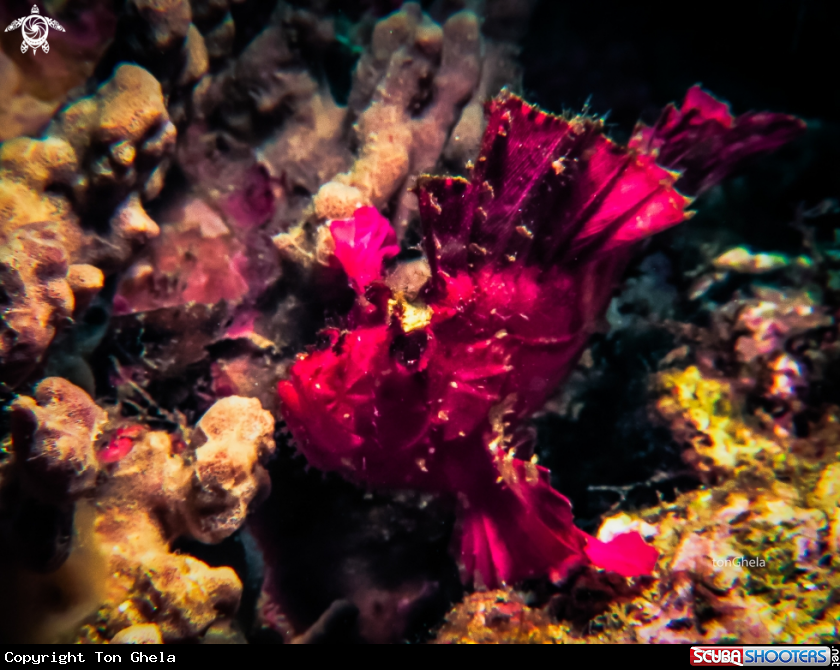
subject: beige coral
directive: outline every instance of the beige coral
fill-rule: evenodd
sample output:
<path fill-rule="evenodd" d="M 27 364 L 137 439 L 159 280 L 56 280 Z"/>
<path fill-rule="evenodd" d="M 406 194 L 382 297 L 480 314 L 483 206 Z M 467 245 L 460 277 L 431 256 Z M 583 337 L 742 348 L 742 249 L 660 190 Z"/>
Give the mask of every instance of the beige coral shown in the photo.
<path fill-rule="evenodd" d="M 44 352 L 58 329 L 72 314 L 74 307 L 74 297 L 67 279 L 68 268 L 67 257 L 54 228 L 48 225 L 34 225 L 16 230 L 5 245 L 0 245 L 0 283 L 3 309 L 0 324 L 0 382 L 14 385 L 23 379 L 39 363 Z"/>
<path fill-rule="evenodd" d="M 443 159 L 461 171 L 466 170 L 478 153 L 486 125 L 484 113 L 484 104 L 506 87 L 516 92 L 521 88 L 521 72 L 516 60 L 519 49 L 511 43 L 485 39 L 481 68 L 481 76 L 478 86 L 469 101 L 464 107 L 456 124 L 452 130 L 443 151 Z"/>
<path fill-rule="evenodd" d="M 352 168 L 321 188 L 314 201 L 316 213 L 323 219 L 350 217 L 358 202 L 382 208 L 402 185 L 406 187 L 400 196 L 394 225 L 401 231 L 407 225 L 410 212 L 417 207 L 406 178 L 434 168 L 464 103 L 470 98 L 479 81 L 481 57 L 481 41 L 477 16 L 467 11 L 455 14 L 441 27 L 424 14 L 417 3 L 406 3 L 401 9 L 375 25 L 370 49 L 358 63 L 349 105 L 358 116 L 356 132 L 361 147 Z"/>
<path fill-rule="evenodd" d="M 288 130 L 275 144 L 269 142 L 260 154 L 271 174 L 281 181 L 289 175 L 286 165 L 291 162 L 297 174 L 306 165 L 306 182 L 292 181 L 313 193 L 312 183 L 322 180 L 309 206 L 300 206 L 297 218 L 290 207 L 282 216 L 296 219 L 300 222 L 272 238 L 282 256 L 313 271 L 318 278 L 325 273 L 323 259 L 330 260 L 321 224 L 327 220 L 347 218 L 360 206 L 371 205 L 387 211 L 399 237 L 417 217 L 417 202 L 413 187 L 419 174 L 447 168 L 465 171 L 477 151 L 484 128 L 483 104 L 506 85 L 516 87 L 521 76 L 514 60 L 518 49 L 503 35 L 501 39 L 483 38 L 477 17 L 471 10 L 458 11 L 440 25 L 423 12 L 418 2 L 407 2 L 402 8 L 375 23 L 369 44 L 356 67 L 346 111 L 322 105 L 334 127 L 306 122 Z M 304 160 L 289 151 L 297 139 L 308 139 L 317 127 L 318 150 Z M 525 2 L 518 14 L 527 15 L 532 7 Z M 347 146 L 354 147 L 354 155 L 347 157 Z M 352 131 L 338 133 L 342 126 Z"/>
<path fill-rule="evenodd" d="M 68 267 L 67 282 L 75 298 L 74 315 L 83 311 L 104 286 L 104 275 L 100 269 L 88 264 L 75 264 Z"/>
<path fill-rule="evenodd" d="M 186 520 L 190 535 L 204 543 L 215 543 L 228 536 L 243 523 L 249 506 L 260 492 L 267 493 L 269 486 L 268 476 L 262 465 L 272 453 L 275 447 L 272 435 L 274 422 L 270 414 L 263 410 L 258 399 L 233 396 L 217 401 L 198 423 L 193 438 L 195 442 L 206 441 L 195 450 L 195 466 Z"/>
<path fill-rule="evenodd" d="M 103 547 L 108 547 L 114 577 L 110 580 L 103 615 L 111 631 L 143 623 L 156 623 L 165 641 L 197 637 L 217 619 L 231 616 L 237 608 L 241 589 L 239 579 L 230 568 L 211 568 L 194 558 L 169 553 L 169 542 L 184 533 L 205 542 L 218 542 L 235 531 L 243 522 L 249 505 L 269 486 L 262 465 L 274 450 L 272 417 L 255 400 L 233 397 L 218 401 L 199 422 L 189 448 L 178 454 L 178 444 L 169 433 L 153 431 L 145 434 L 126 457 L 118 462 L 98 498 L 97 536 Z M 157 611 L 150 618 L 145 603 L 156 602 Z"/>
<path fill-rule="evenodd" d="M 61 101 L 46 101 L 38 99 L 26 90 L 25 78 L 16 63 L 0 50 L 0 141 L 9 139 L 35 131 L 49 121 L 59 105 Z"/>
<path fill-rule="evenodd" d="M 85 392 L 62 378 L 46 378 L 35 387 L 34 397 L 20 396 L 11 406 L 12 430 L 16 454 L 28 476 L 30 484 L 38 489 L 41 495 L 55 501 L 71 500 L 94 488 L 99 468 L 93 445 L 106 420 L 106 415 Z"/>
<path fill-rule="evenodd" d="M 20 397 L 12 406 L 13 444 L 29 489 L 56 503 L 73 500 L 97 488 L 93 537 L 108 565 L 97 625 L 85 628 L 82 637 L 98 641 L 100 628 L 111 636 L 124 629 L 154 623 L 164 642 L 197 638 L 214 622 L 231 617 L 237 609 L 242 585 L 232 568 L 212 568 L 192 557 L 170 552 L 170 542 L 184 534 L 205 542 L 219 542 L 241 526 L 250 506 L 269 489 L 268 478 L 263 466 L 274 450 L 274 419 L 253 399 L 230 397 L 216 403 L 199 422 L 189 447 L 168 432 L 144 430 L 131 432 L 134 443 L 128 454 L 112 465 L 101 464 L 94 448 L 101 432 L 106 437 L 113 427 L 106 415 L 82 390 L 59 378 L 49 378 L 37 386 L 34 398 Z"/>
<path fill-rule="evenodd" d="M 118 195 L 112 199 L 120 201 L 136 187 L 145 199 L 155 198 L 163 184 L 157 173 L 166 171 L 169 156 L 174 149 L 176 131 L 168 116 L 160 84 L 148 71 L 135 65 L 125 64 L 117 68 L 113 77 L 103 84 L 94 96 L 80 99 L 71 105 L 56 118 L 48 131 L 50 135 L 63 138 L 73 146 L 77 156 L 85 156 L 85 173 L 82 180 L 87 195 L 98 194 L 103 188 L 114 189 Z M 89 146 L 104 147 L 104 150 L 89 152 Z"/>
<path fill-rule="evenodd" d="M 137 14 L 143 22 L 147 24 L 152 42 L 157 49 L 163 51 L 178 43 L 186 37 L 192 17 L 192 13 L 189 0 L 130 0 L 129 12 Z"/>
<path fill-rule="evenodd" d="M 156 196 L 162 187 L 169 154 L 173 151 L 176 132 L 168 116 L 159 83 L 145 70 L 133 65 L 121 65 L 94 95 L 77 100 L 55 119 L 43 139 L 17 138 L 0 145 L 0 259 L 6 302 L 0 325 L 0 380 L 15 386 L 37 365 L 60 324 L 78 308 L 83 308 L 103 285 L 103 270 L 109 273 L 127 262 L 136 248 L 160 232 L 143 208 L 142 200 Z M 80 222 L 92 210 L 112 216 L 110 229 L 98 234 Z"/>
<path fill-rule="evenodd" d="M 343 142 L 343 131 L 347 115 L 346 109 L 336 105 L 329 93 L 319 91 L 298 108 L 294 116 L 287 121 L 279 132 L 262 145 L 258 153 L 258 158 L 272 176 L 278 179 L 282 176 L 290 189 L 301 188 L 311 193 L 316 192 L 320 186 L 348 167 L 352 157 Z M 335 183 L 334 188 L 345 189 L 350 199 L 358 198 L 357 192 L 351 187 Z M 340 200 L 344 197 L 337 193 L 333 197 Z"/>
<path fill-rule="evenodd" d="M 191 0 L 193 20 L 203 26 L 202 30 L 207 47 L 209 57 L 215 61 L 230 55 L 236 32 L 236 28 L 230 12 L 232 4 L 240 3 L 244 0 Z"/>
<path fill-rule="evenodd" d="M 47 187 L 62 187 L 72 189 L 75 182 L 75 175 L 79 167 L 75 152 L 69 144 L 62 139 L 49 137 L 43 140 L 19 138 L 5 142 L 0 146 L 0 218 L 4 222 L 0 229 L 0 243 L 5 243 L 15 230 L 28 224 L 42 222 L 53 222 L 62 237 L 62 244 L 71 256 L 76 253 L 81 245 L 82 232 L 73 216 L 68 201 L 59 195 L 47 192 Z"/>
<path fill-rule="evenodd" d="M 119 67 L 112 78 L 103 84 L 95 95 L 79 99 L 62 112 L 52 123 L 44 139 L 19 138 L 5 142 L 0 148 L 0 217 L 3 221 L 1 243 L 15 230 L 30 223 L 49 221 L 54 225 L 71 262 L 84 262 L 93 259 L 111 263 L 124 261 L 128 251 L 124 242 L 104 238 L 81 229 L 79 218 L 92 198 L 103 198 L 96 203 L 99 208 L 113 200 L 114 208 L 137 189 L 147 198 L 154 197 L 162 185 L 160 174 L 166 170 L 166 158 L 174 147 L 176 132 L 168 117 L 160 86 L 148 72 L 136 66 L 126 64 Z"/>
<path fill-rule="evenodd" d="M 287 158 L 295 165 L 292 184 L 315 193 L 311 206 L 301 215 L 302 222 L 272 238 L 282 256 L 322 273 L 324 259 L 328 259 L 324 232 L 319 222 L 350 217 L 357 207 L 371 204 L 381 209 L 393 203 L 392 221 L 400 236 L 416 214 L 417 204 L 412 188 L 417 175 L 435 168 L 463 108 L 478 87 L 482 64 L 482 41 L 477 17 L 470 11 L 457 12 L 441 26 L 422 11 L 418 3 L 410 2 L 375 24 L 370 44 L 356 67 L 347 109 L 337 108 L 327 94 L 319 91 L 309 104 L 299 104 L 299 120 L 266 145 L 260 155 L 272 175 L 288 178 Z M 318 151 L 302 162 L 296 147 L 314 137 L 318 142 Z M 347 145 L 358 145 L 355 156 L 348 155 Z M 312 115 L 326 117 L 324 121 L 313 122 Z M 352 122 L 352 138 L 344 131 Z"/>
<path fill-rule="evenodd" d="M 184 46 L 185 63 L 178 80 L 178 84 L 183 86 L 197 82 L 203 76 L 207 73 L 209 66 L 209 60 L 207 48 L 204 39 L 201 34 L 195 26 L 191 24 L 188 30 Z"/>

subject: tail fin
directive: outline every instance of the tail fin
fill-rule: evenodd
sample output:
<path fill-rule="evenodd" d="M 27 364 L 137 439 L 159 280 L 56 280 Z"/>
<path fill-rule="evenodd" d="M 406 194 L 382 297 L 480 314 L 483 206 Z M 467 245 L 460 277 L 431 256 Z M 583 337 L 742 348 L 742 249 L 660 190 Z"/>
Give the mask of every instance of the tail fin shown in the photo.
<path fill-rule="evenodd" d="M 575 527 L 569 501 L 549 485 L 549 470 L 514 458 L 506 478 L 483 491 L 461 501 L 460 548 L 459 552 L 463 581 L 479 587 L 491 588 L 548 573 L 554 581 L 562 580 L 572 569 L 584 565 L 593 565 L 627 577 L 651 574 L 659 554 L 636 533 L 618 535 L 609 542 L 602 542 Z"/>

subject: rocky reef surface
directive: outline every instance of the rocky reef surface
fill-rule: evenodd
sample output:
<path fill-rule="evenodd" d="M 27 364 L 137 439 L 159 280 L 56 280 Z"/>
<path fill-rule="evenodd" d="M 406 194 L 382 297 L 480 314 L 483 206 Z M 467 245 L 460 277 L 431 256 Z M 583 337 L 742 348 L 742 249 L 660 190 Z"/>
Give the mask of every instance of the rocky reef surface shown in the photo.
<path fill-rule="evenodd" d="M 495 643 L 830 642 L 840 626 L 840 222 L 837 117 L 769 100 L 767 113 L 725 103 L 681 75 L 678 92 L 621 89 L 600 76 L 600 45 L 550 47 L 592 74 L 592 91 L 619 110 L 616 127 L 589 109 L 553 115 L 524 100 L 577 106 L 578 82 L 547 77 L 536 62 L 545 23 L 566 30 L 543 4 L 524 0 L 461 0 L 418 3 L 228 0 L 46 1 L 40 11 L 64 26 L 37 55 L 19 52 L 20 33 L 6 32 L 0 46 L 0 317 L 0 641 L 102 643 L 261 643 L 378 642 Z M 32 9 L 22 0 L 0 8 L 5 25 Z"/>

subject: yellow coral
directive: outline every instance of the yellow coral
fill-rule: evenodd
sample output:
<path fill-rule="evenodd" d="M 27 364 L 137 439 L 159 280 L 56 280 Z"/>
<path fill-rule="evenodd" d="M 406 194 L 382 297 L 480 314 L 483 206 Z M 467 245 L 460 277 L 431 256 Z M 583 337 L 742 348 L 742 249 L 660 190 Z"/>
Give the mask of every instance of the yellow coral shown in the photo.
<path fill-rule="evenodd" d="M 578 643 L 606 642 L 723 644 L 800 643 L 823 644 L 836 640 L 840 631 L 840 563 L 840 444 L 837 408 L 830 407 L 805 438 L 763 435 L 760 427 L 749 427 L 732 383 L 704 375 L 697 367 L 661 372 L 656 380 L 664 393 L 656 403 L 656 411 L 670 422 L 675 434 L 690 445 L 689 460 L 703 472 L 715 471 L 717 484 L 680 495 L 675 501 L 633 513 L 623 512 L 604 520 L 598 535 L 603 542 L 626 531 L 639 531 L 661 552 L 652 580 L 635 582 L 634 592 L 613 595 L 606 610 L 579 623 L 557 621 L 550 608 L 530 608 L 514 590 L 475 594 L 455 607 L 438 633 L 437 643 L 543 642 Z"/>
<path fill-rule="evenodd" d="M 657 402 L 656 408 L 662 416 L 673 424 L 676 436 L 690 444 L 696 456 L 693 460 L 700 471 L 718 470 L 731 471 L 739 464 L 749 462 L 762 452 L 771 457 L 779 456 L 783 452 L 777 443 L 766 438 L 745 423 L 730 383 L 725 380 L 706 377 L 695 365 L 682 370 L 667 370 L 659 375 L 658 382 L 665 393 Z"/>
<path fill-rule="evenodd" d="M 556 624 L 543 610 L 528 608 L 522 596 L 513 591 L 501 589 L 493 591 L 475 593 L 469 596 L 448 615 L 435 640 L 436 644 L 554 644 L 561 640 L 564 635 L 563 627 Z"/>

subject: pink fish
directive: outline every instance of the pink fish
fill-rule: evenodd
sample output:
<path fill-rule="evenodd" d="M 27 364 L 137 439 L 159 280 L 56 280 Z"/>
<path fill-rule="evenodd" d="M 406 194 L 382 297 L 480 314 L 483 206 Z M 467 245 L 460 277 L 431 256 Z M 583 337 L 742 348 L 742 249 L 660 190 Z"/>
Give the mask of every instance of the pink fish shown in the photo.
<path fill-rule="evenodd" d="M 589 564 L 632 577 L 652 572 L 659 554 L 636 533 L 625 533 L 603 543 L 574 526 L 570 502 L 550 486 L 548 471 L 518 449 L 517 433 L 569 373 L 602 317 L 637 241 L 687 219 L 689 199 L 674 189 L 678 174 L 657 166 L 654 155 L 621 147 L 604 136 L 601 121 L 584 117 L 566 118 L 548 114 L 505 92 L 488 104 L 488 126 L 470 179 L 425 176 L 419 179 L 417 192 L 431 277 L 413 303 L 381 283 L 383 260 L 396 253 L 388 221 L 369 208 L 358 211 L 352 220 L 331 223 L 338 258 L 359 296 L 345 330 L 331 329 L 322 348 L 300 355 L 279 387 L 283 415 L 299 449 L 315 468 L 342 473 L 348 479 L 373 488 L 418 489 L 451 496 L 458 505 L 457 551 L 464 581 L 489 587 L 547 574 L 558 581 L 573 567 Z"/>

